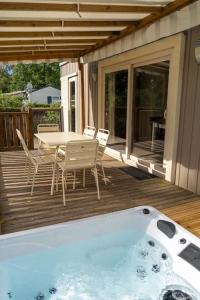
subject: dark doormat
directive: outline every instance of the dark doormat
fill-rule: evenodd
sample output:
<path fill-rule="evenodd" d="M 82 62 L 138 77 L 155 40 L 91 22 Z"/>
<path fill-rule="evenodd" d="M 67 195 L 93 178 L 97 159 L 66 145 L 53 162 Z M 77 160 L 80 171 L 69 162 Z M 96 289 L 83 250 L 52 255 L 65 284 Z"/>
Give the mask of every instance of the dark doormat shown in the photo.
<path fill-rule="evenodd" d="M 139 180 L 145 180 L 150 179 L 158 177 L 152 174 L 147 173 L 141 170 L 134 167 L 128 166 L 129 167 L 124 167 L 118 168 L 122 171 L 128 174 L 129 175 L 134 177 Z"/>

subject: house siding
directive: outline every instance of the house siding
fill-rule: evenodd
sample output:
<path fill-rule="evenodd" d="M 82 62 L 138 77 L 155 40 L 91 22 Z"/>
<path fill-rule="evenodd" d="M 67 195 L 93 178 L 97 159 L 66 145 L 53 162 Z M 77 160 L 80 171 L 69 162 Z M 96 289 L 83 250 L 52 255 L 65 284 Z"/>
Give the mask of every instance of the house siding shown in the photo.
<path fill-rule="evenodd" d="M 77 72 L 78 72 L 79 69 L 78 64 L 77 62 L 73 63 L 67 63 L 61 66 L 61 77 L 67 76 L 71 74 L 73 74 Z"/>
<path fill-rule="evenodd" d="M 186 32 L 186 45 L 183 81 L 180 118 L 179 129 L 179 134 L 177 155 L 176 178 L 176 184 L 179 186 L 196 193 L 200 194 L 200 124 L 200 65 L 197 64 L 195 57 L 195 46 L 196 42 L 200 37 L 200 25 Z"/>
<path fill-rule="evenodd" d="M 72 77 L 77 77 L 77 89 L 78 105 L 79 109 L 77 117 L 78 119 L 78 125 L 76 129 L 78 133 L 81 133 L 83 129 L 82 126 L 83 126 L 82 113 L 82 100 L 83 102 L 81 88 L 82 90 L 81 81 L 81 71 L 77 62 L 71 63 L 73 62 L 70 62 L 65 64 L 61 65 L 61 72 L 60 70 L 61 78 L 61 102 L 63 109 L 63 113 L 64 119 L 63 117 L 64 125 L 64 129 L 65 131 L 69 131 L 69 94 L 68 96 L 69 90 L 68 92 L 69 79 Z"/>
<path fill-rule="evenodd" d="M 95 62 L 94 63 L 84 64 L 84 100 L 85 98 L 83 111 L 84 113 L 84 117 L 85 123 L 84 121 L 83 127 L 86 125 L 95 126 L 97 129 L 98 121 L 98 64 L 99 63 Z M 66 77 L 70 77 L 70 75 L 72 75 L 77 74 L 79 83 L 79 87 L 81 81 L 80 76 L 80 72 L 79 68 L 78 63 L 68 63 L 66 64 L 61 66 L 61 93 L 62 105 L 66 115 L 67 109 L 68 111 L 67 103 L 68 99 L 67 90 L 67 81 L 62 82 L 62 78 Z M 67 130 L 67 126 L 65 126 L 66 131 Z M 66 122 L 66 117 L 65 119 L 65 124 Z"/>
<path fill-rule="evenodd" d="M 60 99 L 61 95 L 61 91 L 60 90 L 50 86 L 47 87 L 43 88 L 42 88 L 38 90 L 31 92 L 28 96 L 29 100 L 33 103 L 44 104 L 48 104 L 48 96 Z M 52 98 L 52 102 L 53 104 L 53 100 Z"/>

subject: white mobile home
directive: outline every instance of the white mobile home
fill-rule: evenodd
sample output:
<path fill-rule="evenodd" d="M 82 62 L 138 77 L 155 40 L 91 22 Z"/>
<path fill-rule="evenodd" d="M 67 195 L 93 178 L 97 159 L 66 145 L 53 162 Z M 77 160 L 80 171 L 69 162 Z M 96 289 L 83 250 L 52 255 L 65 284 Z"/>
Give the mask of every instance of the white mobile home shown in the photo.
<path fill-rule="evenodd" d="M 68 61 L 61 68 L 61 90 L 65 130 L 81 132 L 85 125 L 93 125 L 97 128 L 106 128 L 110 130 L 111 136 L 107 150 L 110 155 L 123 160 L 129 164 L 158 175 L 173 183 L 193 191 L 200 193 L 200 166 L 199 157 L 200 147 L 198 135 L 200 126 L 199 100 L 200 90 L 199 78 L 200 16 L 200 0 L 150 1 L 136 1 L 132 0 L 120 1 L 109 0 L 106 4 L 101 1 L 92 1 L 82 0 L 77 4 L 73 4 L 68 1 L 49 1 L 52 3 L 29 1 L 20 2 L 9 0 L 3 6 L 7 20 L 2 28 L 1 39 L 0 60 L 5 63 L 20 62 L 24 63 L 37 62 Z M 23 24 L 24 12 L 27 11 L 27 19 Z"/>
<path fill-rule="evenodd" d="M 60 101 L 61 93 L 62 92 L 58 89 L 51 86 L 47 86 L 37 90 L 32 90 L 34 91 L 29 92 L 27 96 L 29 101 L 32 103 L 43 104 L 52 104 L 56 102 Z"/>

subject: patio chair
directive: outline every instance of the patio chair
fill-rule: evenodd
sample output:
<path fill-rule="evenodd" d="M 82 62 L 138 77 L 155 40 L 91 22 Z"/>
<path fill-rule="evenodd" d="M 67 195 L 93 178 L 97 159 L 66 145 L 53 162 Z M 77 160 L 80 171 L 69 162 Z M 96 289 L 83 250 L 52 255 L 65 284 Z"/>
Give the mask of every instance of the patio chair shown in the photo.
<path fill-rule="evenodd" d="M 65 153 L 65 157 L 63 161 L 61 162 L 57 161 L 57 166 L 62 172 L 62 181 L 63 199 L 63 203 L 65 207 L 66 205 L 65 192 L 65 181 L 68 172 L 75 172 L 78 170 L 91 169 L 92 172 L 94 176 L 97 190 L 97 195 L 99 200 L 100 198 L 99 188 L 98 175 L 96 165 L 97 152 L 98 146 L 98 141 L 94 139 L 95 140 L 77 141 L 72 141 L 67 143 L 66 146 Z M 52 182 L 53 186 L 53 190 L 54 190 L 55 178 L 55 169 L 54 167 Z M 58 183 L 58 177 L 57 179 L 57 185 Z"/>
<path fill-rule="evenodd" d="M 57 132 L 59 132 L 60 131 L 59 124 L 38 124 L 37 128 L 37 132 L 40 133 Z M 42 150 L 41 149 L 46 151 L 50 154 L 54 154 L 56 150 L 56 147 L 52 146 L 49 146 L 45 144 L 40 141 L 38 146 L 38 150 Z"/>
<path fill-rule="evenodd" d="M 29 151 L 21 133 L 18 129 L 16 129 L 17 135 L 21 143 L 26 156 L 26 162 L 27 160 L 29 165 L 28 172 L 27 183 L 31 182 L 30 181 L 31 167 L 32 165 L 34 167 L 34 171 L 33 176 L 31 190 L 31 196 L 33 193 L 35 182 L 35 177 L 38 172 L 38 170 L 39 166 L 43 165 L 52 164 L 52 166 L 55 161 L 55 156 L 53 155 L 48 155 L 46 154 L 42 155 L 38 153 L 37 155 L 35 151 L 33 153 L 30 151 Z M 26 165 L 25 166 L 26 168 Z"/>
<path fill-rule="evenodd" d="M 96 128 L 91 126 L 87 126 L 84 128 L 83 134 L 84 135 L 82 136 L 91 137 L 92 140 L 95 136 L 96 130 Z"/>
<path fill-rule="evenodd" d="M 97 164 L 101 166 L 103 177 L 104 182 L 106 185 L 108 180 L 105 175 L 105 171 L 103 165 L 102 159 L 105 152 L 105 151 L 109 137 L 110 133 L 109 130 L 103 129 L 98 129 L 97 136 L 96 134 L 96 139 L 97 139 L 99 143 L 97 155 Z"/>

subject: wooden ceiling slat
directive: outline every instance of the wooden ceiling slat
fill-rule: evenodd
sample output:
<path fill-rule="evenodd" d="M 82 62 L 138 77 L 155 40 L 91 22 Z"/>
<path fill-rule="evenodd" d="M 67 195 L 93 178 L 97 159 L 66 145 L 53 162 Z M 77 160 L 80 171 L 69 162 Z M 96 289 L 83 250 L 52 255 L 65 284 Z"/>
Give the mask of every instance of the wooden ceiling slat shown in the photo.
<path fill-rule="evenodd" d="M 28 53 L 30 52 L 24 53 L 5 53 L 7 54 L 1 53 L 0 56 L 0 61 L 11 61 L 30 60 L 35 61 L 33 60 L 42 59 L 48 59 L 59 58 L 63 59 L 70 58 L 74 58 L 78 57 L 79 52 L 75 51 L 69 51 L 71 52 L 65 51 L 58 51 L 52 52 L 40 51 L 42 52 L 32 53 Z"/>
<path fill-rule="evenodd" d="M 48 3 L 31 3 L 23 2 L 25 3 L 17 2 L 11 3 L 0 2 L 0 10 L 15 11 L 58 11 L 75 12 L 79 11 L 80 13 L 82 12 L 111 13 L 153 13 L 161 11 L 162 9 L 161 7 L 157 6 L 149 5 L 151 6 L 145 5 L 116 5 L 94 4 L 70 4 Z"/>
<path fill-rule="evenodd" d="M 41 32 L 43 31 L 37 32 L 11 32 L 7 31 L 9 32 L 0 32 L 0 38 L 27 38 L 40 37 L 46 39 L 44 38 L 52 37 L 56 38 L 63 37 L 90 37 L 95 36 L 93 37 L 101 36 L 99 37 L 103 36 L 104 37 L 113 35 L 113 32 L 111 31 L 83 31 L 77 32 L 79 31 L 69 32 L 62 32 L 64 31 L 57 32 L 59 31 L 53 32 Z M 115 36 L 116 35 L 120 33 L 117 31 L 114 32 Z"/>
<path fill-rule="evenodd" d="M 88 12 L 112 13 L 154 13 L 158 12 L 162 10 L 162 7 L 156 6 L 150 6 L 146 5 L 140 6 L 133 5 L 135 6 L 119 5 L 97 5 L 91 4 L 93 5 L 80 4 L 79 7 L 79 11 L 82 12 Z"/>
<path fill-rule="evenodd" d="M 0 2 L 0 10 L 3 10 L 24 11 L 67 11 L 72 12 L 77 11 L 77 5 L 75 4 L 65 4 L 47 3 L 31 3 L 23 2 L 25 3 L 19 2 L 12 2 L 8 3 L 4 2 Z"/>
<path fill-rule="evenodd" d="M 125 21 L 121 20 L 117 21 L 116 20 L 112 21 L 108 21 L 104 20 L 100 21 L 83 21 L 85 20 L 79 21 L 80 20 L 74 21 L 39 21 L 19 20 L 0 20 L 0 27 L 20 27 L 24 28 L 25 27 L 32 27 L 30 28 L 39 27 L 89 27 L 123 27 L 130 26 L 134 25 L 138 23 L 137 21 Z"/>
<path fill-rule="evenodd" d="M 12 52 L 16 51 L 21 52 L 21 51 L 25 52 L 32 51 L 40 51 L 44 50 L 46 51 L 67 50 L 65 51 L 74 50 L 81 50 L 86 49 L 90 46 L 85 45 L 75 46 L 77 45 L 71 46 L 64 45 L 58 46 L 60 45 L 52 46 L 48 46 L 42 45 L 40 46 L 30 46 L 24 47 L 20 46 L 12 47 L 1 47 L 0 45 L 0 53 L 5 52 Z"/>
<path fill-rule="evenodd" d="M 61 40 L 56 39 L 50 40 L 46 39 L 45 41 L 40 39 L 41 40 L 5 40 L 0 40 L 0 46 L 4 46 L 29 45 L 34 45 L 32 46 L 39 45 L 45 45 L 43 44 L 49 45 L 70 44 L 74 44 L 72 45 L 78 44 L 87 45 L 88 43 L 91 44 L 95 44 L 100 40 L 98 39 L 87 39 L 79 40 L 81 39 L 65 40 Z M 104 39 L 99 39 L 102 40 Z"/>

